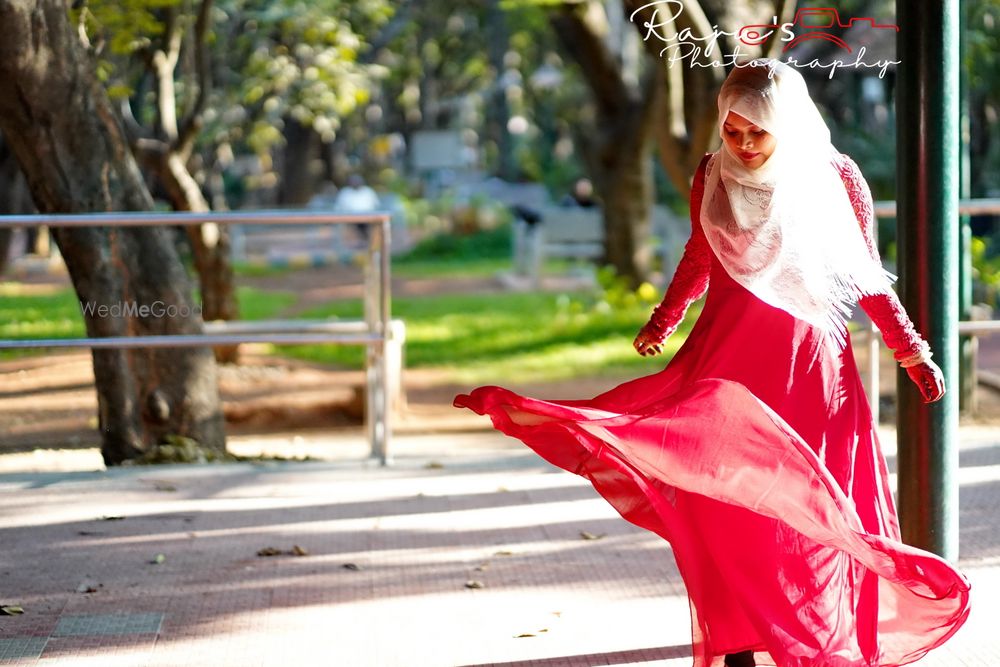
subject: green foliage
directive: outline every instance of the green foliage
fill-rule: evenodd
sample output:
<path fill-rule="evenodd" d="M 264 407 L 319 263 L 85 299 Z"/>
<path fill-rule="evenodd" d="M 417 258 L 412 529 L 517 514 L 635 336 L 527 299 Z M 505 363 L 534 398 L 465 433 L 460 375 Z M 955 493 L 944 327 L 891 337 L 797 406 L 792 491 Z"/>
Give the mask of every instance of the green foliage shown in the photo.
<path fill-rule="evenodd" d="M 995 308 L 1000 307 L 998 300 L 1000 293 L 1000 256 L 992 246 L 992 241 L 978 237 L 974 237 L 971 242 L 971 257 L 973 269 L 973 279 L 977 285 L 977 293 L 975 300 L 986 303 Z"/>
<path fill-rule="evenodd" d="M 164 30 L 163 18 L 157 14 L 159 10 L 180 7 L 181 0 L 90 0 L 71 10 L 70 14 L 74 23 L 82 25 L 91 42 L 106 41 L 110 52 L 119 56 L 128 56 L 149 45 L 152 37 L 161 35 Z"/>
<path fill-rule="evenodd" d="M 635 289 L 630 288 L 628 279 L 618 274 L 613 266 L 607 265 L 597 270 L 595 275 L 596 286 L 593 292 L 572 297 L 564 295 L 558 301 L 559 311 L 574 315 L 586 313 L 605 315 L 619 311 L 629 312 L 637 308 L 648 314 L 653 304 L 657 303 L 659 296 L 658 291 L 651 283 L 645 282 Z"/>
<path fill-rule="evenodd" d="M 598 288 L 597 296 L 599 302 L 603 301 L 613 308 L 631 308 L 637 305 L 647 306 L 656 303 L 658 299 L 658 295 L 654 286 L 646 281 L 634 290 L 630 288 L 629 281 L 626 277 L 618 275 L 614 267 L 610 265 L 606 265 L 597 271 L 596 276 Z"/>
<path fill-rule="evenodd" d="M 473 262 L 484 259 L 509 259 L 511 255 L 511 225 L 504 225 L 494 229 L 480 231 L 470 235 L 460 235 L 452 233 L 436 234 L 422 240 L 408 253 L 396 259 L 395 262 L 401 265 L 426 262 Z"/>
<path fill-rule="evenodd" d="M 315 130 L 328 142 L 336 136 L 342 118 L 369 101 L 371 88 L 384 73 L 384 67 L 360 64 L 360 56 L 368 47 L 363 35 L 373 32 L 393 15 L 393 5 L 385 0 L 350 1 L 336 0 L 216 0 L 212 13 L 212 30 L 207 36 L 216 88 L 212 93 L 201 142 L 213 147 L 221 143 L 244 145 L 261 154 L 282 141 L 282 126 L 287 117 Z M 174 74 L 178 118 L 190 107 L 199 91 L 194 66 L 193 28 L 201 3 L 177 0 L 90 0 L 72 13 L 73 21 L 81 25 L 99 57 L 96 70 L 113 98 L 129 98 L 139 123 L 152 122 L 156 116 L 154 95 L 149 91 L 153 52 L 165 49 L 166 26 L 175 25 L 184 40 L 177 69 Z"/>
<path fill-rule="evenodd" d="M 310 2 L 299 0 L 229 0 L 218 7 L 225 17 L 219 29 L 229 34 L 218 48 L 232 67 L 226 72 L 227 92 L 236 93 L 229 103 L 246 108 L 250 122 L 245 139 L 252 149 L 261 153 L 281 140 L 280 128 L 287 117 L 316 130 L 325 141 L 332 141 L 340 127 L 341 118 L 369 101 L 373 84 L 384 72 L 382 67 L 359 64 L 359 57 L 367 45 L 354 24 L 360 10 L 367 12 L 365 23 L 384 21 L 390 14 L 389 5 L 383 2 L 371 2 L 356 6 L 352 13 L 344 0 L 322 0 Z"/>
<path fill-rule="evenodd" d="M 963 3 L 967 18 L 966 29 L 964 35 L 966 42 L 965 61 L 963 65 L 967 68 L 970 88 L 989 98 L 995 103 L 1000 103 L 1000 48 L 1000 0 L 968 0 Z"/>

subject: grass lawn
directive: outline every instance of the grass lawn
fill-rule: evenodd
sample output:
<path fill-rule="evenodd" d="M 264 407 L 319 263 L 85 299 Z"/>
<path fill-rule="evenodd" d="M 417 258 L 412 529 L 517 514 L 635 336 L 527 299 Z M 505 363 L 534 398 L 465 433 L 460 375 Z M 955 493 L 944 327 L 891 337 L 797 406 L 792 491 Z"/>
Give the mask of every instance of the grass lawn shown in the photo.
<path fill-rule="evenodd" d="M 637 331 L 647 321 L 650 307 L 642 304 L 616 309 L 579 307 L 580 302 L 566 295 L 531 293 L 447 295 L 394 299 L 392 307 L 393 317 L 405 320 L 407 336 L 405 350 L 407 368 L 432 367 L 446 370 L 455 381 L 464 383 L 555 380 L 583 376 L 609 376 L 652 372 L 663 366 L 664 358 L 643 358 L 635 353 L 631 343 Z M 309 345 L 281 347 L 280 354 L 306 359 L 354 367 L 362 365 L 363 349 L 355 347 Z M 352 319 L 361 317 L 360 303 L 330 303 L 302 315 L 311 318 L 334 317 Z M 669 357 L 681 344 L 690 324 L 685 324 L 681 334 L 668 341 L 666 353 Z"/>
<path fill-rule="evenodd" d="M 460 383 L 498 383 L 554 380 L 576 377 L 637 375 L 657 370 L 680 346 L 697 311 L 666 345 L 665 357 L 643 358 L 635 353 L 630 342 L 648 317 L 652 305 L 631 297 L 612 306 L 592 294 L 512 293 L 477 294 L 450 293 L 436 295 L 393 299 L 392 316 L 407 323 L 406 367 L 445 370 L 449 378 Z M 54 338 L 83 336 L 83 323 L 74 293 L 69 288 L 47 296 L 26 294 L 18 283 L 0 283 L 0 338 Z M 463 278 L 487 276 L 511 267 L 508 258 L 482 257 L 430 259 L 417 255 L 393 265 L 393 274 L 410 278 L 425 277 L 460 282 Z M 358 369 L 362 364 L 364 351 L 360 346 L 306 345 L 274 347 L 276 354 Z M 263 320 L 297 301 L 296 293 L 240 287 L 239 296 L 242 319 Z M 363 306 L 359 300 L 330 302 L 300 315 L 303 319 L 326 318 L 360 319 Z M 15 358 L 45 351 L 0 351 L 0 358 Z"/>
<path fill-rule="evenodd" d="M 648 316 L 648 304 L 617 308 L 584 307 L 584 297 L 537 293 L 506 293 L 485 295 L 457 294 L 394 299 L 392 317 L 404 319 L 407 327 L 406 366 L 445 369 L 456 382 L 466 383 L 552 380 L 583 376 L 617 375 L 650 372 L 662 366 L 663 358 L 644 359 L 633 352 L 631 341 Z M 21 294 L 15 283 L 0 284 L 0 338 L 63 338 L 83 336 L 84 328 L 74 293 L 68 289 L 44 296 Z M 308 345 L 276 347 L 277 354 L 347 367 L 359 367 L 364 357 L 361 346 Z M 239 288 L 242 317 L 249 320 L 263 319 L 296 301 L 295 293 Z M 336 317 L 352 319 L 361 317 L 361 302 L 333 302 L 303 314 L 304 318 Z M 44 350 L 0 350 L 0 358 L 8 359 L 44 353 Z M 672 354 L 684 339 L 680 335 L 667 342 L 667 355 Z"/>
<path fill-rule="evenodd" d="M 74 291 L 66 288 L 47 295 L 27 294 L 19 283 L 0 283 L 0 339 L 69 338 L 82 337 L 85 333 L 82 315 Z M 240 286 L 238 293 L 242 318 L 250 320 L 264 319 L 296 301 L 296 294 L 289 292 L 263 291 Z M 0 350 L 0 359 L 10 359 L 45 354 L 44 348 L 23 350 Z"/>

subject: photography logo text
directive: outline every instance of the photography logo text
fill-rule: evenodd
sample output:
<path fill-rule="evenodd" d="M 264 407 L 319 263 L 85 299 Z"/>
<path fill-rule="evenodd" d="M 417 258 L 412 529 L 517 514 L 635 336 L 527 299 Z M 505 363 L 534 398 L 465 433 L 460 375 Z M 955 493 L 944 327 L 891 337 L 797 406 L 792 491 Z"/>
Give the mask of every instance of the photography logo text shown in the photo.
<path fill-rule="evenodd" d="M 799 7 L 792 22 L 780 23 L 776 16 L 766 23 L 745 25 L 732 32 L 713 26 L 710 33 L 699 35 L 689 28 L 676 29 L 675 23 L 684 13 L 683 0 L 657 0 L 639 7 L 629 17 L 633 22 L 641 12 L 649 14 L 642 24 L 644 40 L 657 39 L 665 45 L 659 54 L 666 59 L 670 68 L 677 62 L 685 62 L 691 67 L 722 67 L 734 65 L 751 55 L 742 48 L 759 46 L 769 39 L 778 38 L 782 43 L 783 62 L 791 66 L 814 69 L 828 69 L 830 79 L 838 69 L 877 69 L 879 78 L 883 78 L 889 66 L 901 64 L 899 60 L 885 60 L 865 61 L 866 46 L 855 50 L 841 36 L 844 30 L 856 28 L 899 33 L 899 26 L 880 22 L 871 17 L 842 17 L 835 7 Z M 798 46 L 814 39 L 832 44 L 845 54 L 841 57 L 815 58 L 803 61 L 787 53 Z M 730 53 L 724 53 L 720 38 L 732 37 L 735 45 Z"/>

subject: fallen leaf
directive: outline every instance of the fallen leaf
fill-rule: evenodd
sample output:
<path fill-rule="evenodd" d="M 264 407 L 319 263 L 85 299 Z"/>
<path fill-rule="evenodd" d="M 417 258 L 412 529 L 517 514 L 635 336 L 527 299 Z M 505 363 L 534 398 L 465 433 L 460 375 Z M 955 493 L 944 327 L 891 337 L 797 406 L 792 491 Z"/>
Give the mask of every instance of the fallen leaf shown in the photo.
<path fill-rule="evenodd" d="M 98 531 L 93 531 L 81 530 L 76 533 L 80 536 L 98 536 L 105 535 L 105 533 Z"/>
<path fill-rule="evenodd" d="M 291 555 L 298 556 L 306 556 L 310 554 L 306 549 L 301 547 L 298 545 L 294 545 L 290 553 Z"/>
<path fill-rule="evenodd" d="M 599 534 L 595 535 L 587 531 L 580 531 L 580 537 L 585 540 L 598 540 L 603 538 L 606 534 Z"/>
<path fill-rule="evenodd" d="M 437 461 L 430 461 L 424 465 L 424 469 L 443 469 L 444 465 Z"/>
<path fill-rule="evenodd" d="M 119 521 L 124 519 L 125 517 L 121 515 L 109 515 L 105 516 L 101 516 L 100 520 L 105 521 Z"/>
<path fill-rule="evenodd" d="M 474 572 L 475 571 L 479 572 L 484 571 L 489 568 L 489 563 L 484 563 L 474 568 Z"/>
<path fill-rule="evenodd" d="M 351 570 L 353 571 L 357 571 L 362 570 L 360 566 L 354 563 L 345 563 L 341 566 L 345 569 Z"/>
<path fill-rule="evenodd" d="M 282 550 L 272 547 L 266 547 L 257 551 L 257 556 L 264 557 L 276 556 L 282 554 Z"/>
<path fill-rule="evenodd" d="M 164 554 L 160 553 L 155 556 L 150 562 L 150 564 L 154 564 L 159 565 L 165 562 L 166 558 Z"/>
<path fill-rule="evenodd" d="M 9 616 L 20 615 L 24 613 L 24 609 L 18 605 L 4 605 L 0 607 L 0 614 Z"/>
<path fill-rule="evenodd" d="M 509 489 L 503 486 L 499 486 L 497 489 L 497 492 L 504 493 L 509 491 Z"/>
<path fill-rule="evenodd" d="M 470 580 L 465 583 L 465 587 L 471 589 L 481 589 L 486 586 L 481 582 L 476 580 Z"/>
<path fill-rule="evenodd" d="M 97 592 L 102 585 L 91 579 L 86 578 L 77 586 L 76 592 L 83 594 Z"/>
<path fill-rule="evenodd" d="M 512 556 L 514 552 L 507 550 L 502 550 L 494 553 L 495 556 Z"/>
<path fill-rule="evenodd" d="M 516 638 L 521 638 L 534 637 L 535 635 L 531 633 L 523 633 L 521 634 L 513 636 Z"/>

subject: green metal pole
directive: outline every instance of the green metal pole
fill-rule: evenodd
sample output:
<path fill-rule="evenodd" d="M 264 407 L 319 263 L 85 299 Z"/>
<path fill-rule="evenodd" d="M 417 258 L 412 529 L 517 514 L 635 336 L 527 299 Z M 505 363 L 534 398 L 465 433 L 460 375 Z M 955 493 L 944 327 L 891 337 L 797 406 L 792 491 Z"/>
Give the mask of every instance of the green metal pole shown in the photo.
<path fill-rule="evenodd" d="M 898 24 L 897 53 L 899 81 L 897 103 L 897 183 L 900 296 L 918 331 L 926 336 L 949 385 L 945 398 L 934 404 L 924 404 L 918 390 L 901 368 L 897 381 L 899 407 L 897 421 L 899 469 L 899 506 L 903 541 L 953 560 L 958 558 L 957 401 L 958 339 L 958 128 L 958 0 L 904 0 L 896 3 Z"/>

